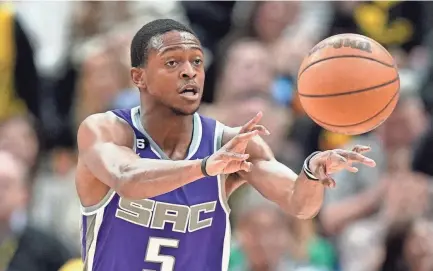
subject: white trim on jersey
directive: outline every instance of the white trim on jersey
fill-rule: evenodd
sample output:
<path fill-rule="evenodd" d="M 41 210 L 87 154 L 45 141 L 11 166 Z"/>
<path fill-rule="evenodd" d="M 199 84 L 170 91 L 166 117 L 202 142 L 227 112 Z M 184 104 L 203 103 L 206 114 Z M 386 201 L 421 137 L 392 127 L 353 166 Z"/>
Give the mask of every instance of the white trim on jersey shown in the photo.
<path fill-rule="evenodd" d="M 101 225 L 102 224 L 105 210 L 103 207 L 102 209 L 98 210 L 96 214 L 94 230 L 93 236 L 94 234 L 93 240 L 88 252 L 87 253 L 87 271 L 92 271 L 93 269 L 94 258 L 95 256 L 97 244 L 98 236 Z"/>
<path fill-rule="evenodd" d="M 160 148 L 153 139 L 147 132 L 144 128 L 140 120 L 140 107 L 138 106 L 131 109 L 131 118 L 133 126 L 138 130 L 148 139 L 150 146 L 152 152 L 160 159 L 165 159 L 169 160 L 170 159 Z M 194 124 L 194 128 L 191 145 L 187 156 L 184 160 L 188 160 L 195 155 L 201 144 L 202 136 L 202 124 L 201 119 L 198 113 L 194 113 L 193 118 Z"/>
<path fill-rule="evenodd" d="M 194 123 L 198 124 L 194 128 L 198 129 L 197 130 L 197 134 L 198 133 L 197 139 L 195 143 L 194 149 L 190 150 L 188 156 L 184 159 L 187 160 L 192 159 L 190 158 L 194 155 L 195 155 L 199 148 L 201 144 L 202 138 L 202 124 L 201 119 L 198 113 L 194 113 Z M 194 135 L 194 132 L 193 133 Z"/>
<path fill-rule="evenodd" d="M 226 223 L 224 239 L 222 255 L 222 271 L 227 271 L 229 266 L 230 251 L 231 245 L 231 236 L 230 213 L 230 209 L 228 204 L 227 199 L 225 188 L 225 177 L 219 174 L 217 177 L 219 196 L 220 205 L 221 205 L 226 215 Z M 220 147 L 221 142 L 223 133 L 224 126 L 220 122 L 216 121 L 216 124 L 214 140 L 214 152 L 216 152 Z"/>
<path fill-rule="evenodd" d="M 113 190 L 115 189 L 110 189 L 104 197 L 98 204 L 91 206 L 88 207 L 80 206 L 81 212 L 82 215 L 87 216 L 93 215 L 95 214 L 102 209 L 103 211 L 105 208 L 111 201 L 115 195 L 117 193 Z"/>
<path fill-rule="evenodd" d="M 227 271 L 229 266 L 230 253 L 231 247 L 231 231 L 230 214 L 230 210 L 227 210 L 223 203 L 222 202 L 222 193 L 219 193 L 219 197 L 220 203 L 226 215 L 226 223 L 222 255 L 222 271 Z M 219 192 L 223 190 L 221 187 L 226 184 L 222 181 L 221 175 L 217 175 L 218 183 Z"/>

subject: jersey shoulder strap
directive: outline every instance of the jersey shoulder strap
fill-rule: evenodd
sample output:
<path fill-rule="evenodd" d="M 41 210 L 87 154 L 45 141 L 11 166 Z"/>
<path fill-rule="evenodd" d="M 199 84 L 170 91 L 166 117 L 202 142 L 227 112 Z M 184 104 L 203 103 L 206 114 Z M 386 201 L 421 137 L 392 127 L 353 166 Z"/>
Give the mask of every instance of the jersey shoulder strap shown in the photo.
<path fill-rule="evenodd" d="M 117 116 L 119 118 L 127 122 L 134 131 L 135 135 L 141 135 L 141 133 L 134 123 L 134 119 L 136 114 L 138 111 L 138 107 L 135 107 L 131 109 L 117 109 L 109 111 L 110 112 Z"/>

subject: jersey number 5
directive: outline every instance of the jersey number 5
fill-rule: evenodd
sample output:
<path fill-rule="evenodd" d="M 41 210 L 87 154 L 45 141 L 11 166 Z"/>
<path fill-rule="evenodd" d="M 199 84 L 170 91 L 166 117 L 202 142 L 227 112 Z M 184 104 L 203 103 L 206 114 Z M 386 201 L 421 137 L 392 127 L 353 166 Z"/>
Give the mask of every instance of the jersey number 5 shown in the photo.
<path fill-rule="evenodd" d="M 168 255 L 161 255 L 160 252 L 161 247 L 178 248 L 179 244 L 179 240 L 173 239 L 150 237 L 148 243 L 145 259 L 146 262 L 159 263 L 161 264 L 161 271 L 173 271 L 175 264 L 175 257 Z M 154 271 L 150 270 L 144 269 L 141 271 Z"/>

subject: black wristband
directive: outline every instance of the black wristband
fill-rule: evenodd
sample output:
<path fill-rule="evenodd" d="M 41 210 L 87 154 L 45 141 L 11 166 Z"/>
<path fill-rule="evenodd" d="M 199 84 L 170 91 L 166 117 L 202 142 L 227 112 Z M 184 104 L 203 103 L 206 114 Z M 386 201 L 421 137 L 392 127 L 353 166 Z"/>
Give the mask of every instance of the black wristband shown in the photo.
<path fill-rule="evenodd" d="M 315 176 L 314 175 L 310 168 L 310 166 L 309 164 L 312 157 L 321 152 L 317 151 L 309 155 L 305 160 L 303 166 L 303 170 L 306 176 L 309 180 L 318 181 L 319 179 Z"/>
<path fill-rule="evenodd" d="M 206 157 L 202 159 L 201 166 L 201 171 L 203 175 L 207 177 L 211 177 L 212 176 L 208 174 L 206 170 L 206 165 L 207 161 L 210 156 L 206 156 Z"/>

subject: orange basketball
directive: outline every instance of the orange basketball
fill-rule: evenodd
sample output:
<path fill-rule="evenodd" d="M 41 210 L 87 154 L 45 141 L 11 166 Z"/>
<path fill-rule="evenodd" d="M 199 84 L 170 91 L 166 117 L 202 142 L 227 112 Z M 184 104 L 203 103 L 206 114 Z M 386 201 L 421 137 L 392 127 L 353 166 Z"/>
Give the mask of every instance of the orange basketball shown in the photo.
<path fill-rule="evenodd" d="M 298 75 L 298 93 L 302 106 L 307 114 L 319 125 L 328 130 L 343 134 L 355 135 L 365 133 L 377 127 L 387 119 L 396 106 L 399 96 L 400 81 L 398 72 L 393 58 L 387 50 L 375 41 L 365 36 L 354 34 L 341 34 L 327 38 L 316 45 L 303 60 Z"/>

